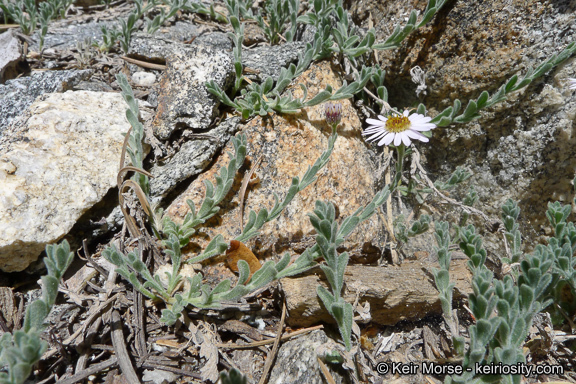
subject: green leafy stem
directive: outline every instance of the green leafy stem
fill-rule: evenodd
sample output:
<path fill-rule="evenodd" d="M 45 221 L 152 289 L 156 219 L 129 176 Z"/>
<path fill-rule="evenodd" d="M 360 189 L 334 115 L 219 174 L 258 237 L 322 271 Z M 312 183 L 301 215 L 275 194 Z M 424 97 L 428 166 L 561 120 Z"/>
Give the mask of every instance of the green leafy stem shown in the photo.
<path fill-rule="evenodd" d="M 23 384 L 31 372 L 33 367 L 40 359 L 47 347 L 47 343 L 40 339 L 40 334 L 44 328 L 44 322 L 55 303 L 58 292 L 58 286 L 62 277 L 74 258 L 74 253 L 70 251 L 69 243 L 65 240 L 58 245 L 46 245 L 46 252 L 47 256 L 43 259 L 49 274 L 42 276 L 42 297 L 32 302 L 26 310 L 23 327 L 13 333 L 6 332 L 0 338 L 0 368 L 4 367 L 5 371 L 0 372 L 0 384 Z"/>
<path fill-rule="evenodd" d="M 459 99 L 455 100 L 453 106 L 448 107 L 430 121 L 440 127 L 451 125 L 453 123 L 465 123 L 480 118 L 479 110 L 490 107 L 506 99 L 508 94 L 521 89 L 527 86 L 533 81 L 563 62 L 576 52 L 576 42 L 571 42 L 559 55 L 554 55 L 541 64 L 534 70 L 529 70 L 520 81 L 518 75 L 514 75 L 491 96 L 487 91 L 483 91 L 476 100 L 470 100 L 463 113 L 458 115 L 461 108 L 461 103 Z M 421 103 L 416 111 L 420 114 L 426 114 L 426 107 Z"/>

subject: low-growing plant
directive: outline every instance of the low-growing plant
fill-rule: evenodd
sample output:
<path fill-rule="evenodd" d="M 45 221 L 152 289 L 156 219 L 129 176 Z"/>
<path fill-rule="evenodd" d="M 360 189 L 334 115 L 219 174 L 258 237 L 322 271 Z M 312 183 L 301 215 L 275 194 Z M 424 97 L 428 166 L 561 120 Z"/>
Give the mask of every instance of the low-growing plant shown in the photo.
<path fill-rule="evenodd" d="M 152 223 L 156 233 L 161 239 L 172 262 L 173 272 L 167 274 L 168 282 L 165 287 L 161 282 L 161 277 L 150 273 L 135 251 L 123 255 L 114 247 L 107 248 L 102 254 L 117 267 L 117 272 L 129 281 L 144 295 L 149 298 L 164 301 L 168 306 L 163 311 L 162 320 L 168 324 L 174 324 L 185 307 L 219 307 L 222 301 L 234 300 L 276 279 L 297 274 L 313 266 L 316 255 L 308 250 L 301 255 L 289 266 L 290 256 L 287 252 L 277 264 L 272 261 L 266 263 L 248 280 L 250 270 L 245 260 L 238 263 L 240 274 L 237 284 L 232 289 L 230 280 L 224 280 L 213 289 L 208 284 L 201 284 L 203 278 L 200 273 L 188 280 L 191 288 L 184 294 L 177 293 L 176 289 L 181 281 L 179 272 L 182 261 L 181 248 L 186 245 L 198 226 L 216 214 L 219 210 L 218 205 L 227 194 L 231 187 L 236 173 L 243 163 L 246 152 L 246 137 L 241 135 L 232 139 L 235 150 L 235 155 L 230 154 L 230 163 L 221 169 L 215 185 L 206 180 L 206 196 L 197 212 L 193 201 L 188 201 L 191 210 L 181 225 L 175 223 L 167 216 L 160 220 L 161 226 L 157 221 Z M 152 216 L 147 199 L 147 179 L 142 168 L 143 149 L 141 142 L 143 138 L 143 129 L 139 121 L 137 104 L 125 77 L 121 75 L 116 77 L 129 107 L 126 113 L 133 132 L 125 139 L 125 147 L 130 156 L 132 166 L 124 166 L 123 154 L 119 175 L 120 197 L 125 189 L 129 187 L 136 191 L 139 198 L 148 215 Z M 237 240 L 245 241 L 258 234 L 259 229 L 266 223 L 278 217 L 282 211 L 298 193 L 315 180 L 317 172 L 326 165 L 333 150 L 337 135 L 334 125 L 332 134 L 328 141 L 328 148 L 305 173 L 301 180 L 295 176 L 283 202 L 275 194 L 275 203 L 270 212 L 265 208 L 256 213 L 251 210 L 246 226 Z M 189 263 L 197 263 L 221 253 L 228 247 L 221 235 L 217 235 L 210 243 L 203 252 L 187 261 Z M 132 235 L 138 237 L 140 231 L 125 209 L 121 198 L 121 207 Z M 136 171 L 136 180 L 122 181 L 126 171 Z"/>
<path fill-rule="evenodd" d="M 461 103 L 459 99 L 454 100 L 453 106 L 445 109 L 430 121 L 440 127 L 448 126 L 453 123 L 465 123 L 480 118 L 479 110 L 490 107 L 502 101 L 506 100 L 508 94 L 519 90 L 529 85 L 536 79 L 542 76 L 558 65 L 565 61 L 576 52 L 576 42 L 572 42 L 560 53 L 551 57 L 542 63 L 534 70 L 530 68 L 520 81 L 518 75 L 514 75 L 491 96 L 487 91 L 483 91 L 476 100 L 470 100 L 462 114 L 458 114 L 461 108 Z M 418 113 L 425 113 L 427 108 L 421 103 L 418 107 Z"/>
<path fill-rule="evenodd" d="M 478 365 L 500 364 L 512 366 L 526 361 L 522 347 L 535 315 L 548 307 L 554 316 L 562 306 L 562 299 L 558 292 L 567 288 L 573 290 L 576 263 L 573 258 L 576 242 L 576 226 L 571 222 L 566 222 L 572 207 L 568 205 L 563 206 L 559 203 L 549 203 L 547 215 L 556 235 L 548 240 L 548 246 L 537 245 L 533 253 L 524 255 L 521 249 L 521 235 L 518 229 L 519 206 L 510 199 L 502 207 L 502 216 L 506 232 L 505 237 L 510 247 L 510 257 L 502 258 L 505 263 L 518 265 L 518 269 L 512 269 L 501 281 L 494 278 L 493 273 L 485 266 L 486 252 L 482 245 L 482 239 L 472 225 L 459 229 L 459 246 L 469 259 L 468 265 L 473 274 L 473 293 L 469 297 L 470 308 L 477 323 L 469 328 L 470 339 L 468 347 L 464 338 L 458 335 L 452 310 L 452 292 L 454 284 L 449 282 L 450 248 L 451 244 L 448 222 L 436 223 L 437 254 L 441 268 L 433 271 L 435 282 L 439 291 L 444 317 L 452 333 L 455 350 L 463 359 L 464 374 L 445 378 L 447 383 L 480 383 L 487 382 L 520 383 L 520 375 L 481 375 L 476 370 Z M 573 303 L 565 303 L 567 309 Z M 555 301 L 556 306 L 550 306 Z"/>
<path fill-rule="evenodd" d="M 456 187 L 456 186 L 469 179 L 473 175 L 463 167 L 457 167 L 455 171 L 451 175 L 446 182 L 439 181 L 435 182 L 435 186 L 440 190 L 450 190 Z"/>
<path fill-rule="evenodd" d="M 120 32 L 115 28 L 111 28 L 109 29 L 105 24 L 100 27 L 102 34 L 102 43 L 100 44 L 94 41 L 93 45 L 101 51 L 108 51 L 115 45 L 118 40 Z"/>
<path fill-rule="evenodd" d="M 350 17 L 343 7 L 339 5 L 336 9 L 337 20 L 336 25 L 332 32 L 333 39 L 337 46 L 335 52 L 340 55 L 340 61 L 343 61 L 344 57 L 346 57 L 356 65 L 356 58 L 371 51 L 375 41 L 375 32 L 372 27 L 361 39 L 358 28 L 354 24 L 350 22 Z"/>
<path fill-rule="evenodd" d="M 132 35 L 139 27 L 138 23 L 141 18 L 150 11 L 160 4 L 158 0 L 154 0 L 148 1 L 145 5 L 143 0 L 134 0 L 135 9 L 131 11 L 131 12 L 126 19 L 119 19 L 120 29 L 114 27 L 109 29 L 107 26 L 101 26 L 103 42 L 98 48 L 104 51 L 108 51 L 119 41 L 121 48 L 124 53 L 128 53 Z M 148 27 L 152 30 L 158 29 L 161 24 L 158 24 L 162 16 L 147 23 Z M 174 10 L 172 6 L 184 6 L 183 2 L 179 0 L 175 0 L 168 4 L 171 6 L 169 13 L 176 13 L 180 8 Z M 161 15 L 163 15 L 165 11 L 161 11 Z M 165 18 L 162 22 L 166 20 Z"/>
<path fill-rule="evenodd" d="M 188 1 L 183 8 L 183 10 L 208 16 L 213 19 L 217 21 L 225 23 L 228 22 L 228 18 L 224 15 L 220 13 L 215 11 L 214 4 L 215 3 L 211 2 L 209 7 L 206 7 L 202 2 Z"/>
<path fill-rule="evenodd" d="M 187 200 L 190 210 L 180 225 L 165 215 L 159 223 L 152 223 L 171 261 L 172 273 L 167 272 L 165 282 L 159 274 L 152 275 L 135 250 L 125 255 L 113 246 L 104 250 L 103 256 L 117 267 L 116 271 L 133 285 L 137 290 L 150 299 L 163 301 L 166 305 L 161 320 L 169 325 L 175 324 L 184 309 L 189 306 L 200 308 L 219 308 L 223 302 L 234 300 L 277 279 L 298 274 L 316 265 L 318 257 L 324 257 L 326 264 L 322 266 L 331 286 L 332 293 L 319 288 L 318 294 L 328 310 L 336 320 L 347 349 L 351 348 L 352 308 L 340 295 L 343 286 L 344 272 L 348 258 L 346 253 L 339 254 L 336 250 L 359 223 L 373 215 L 376 209 L 385 202 L 389 194 L 388 187 L 378 193 L 369 205 L 360 208 L 338 226 L 333 205 L 317 201 L 316 208 L 309 218 L 318 235 L 316 239 L 317 244 L 307 249 L 290 264 L 290 254 L 286 252 L 279 262 L 268 261 L 250 277 L 250 267 L 244 259 L 238 262 L 239 277 L 235 287 L 229 279 L 223 280 L 214 288 L 202 283 L 203 277 L 201 273 L 187 279 L 189 287 L 183 294 L 178 291 L 183 278 L 179 273 L 182 263 L 181 249 L 186 246 L 198 227 L 219 212 L 218 204 L 225 198 L 231 188 L 236 173 L 242 165 L 246 154 L 246 137 L 241 135 L 232 139 L 235 154 L 229 154 L 230 161 L 228 165 L 221 168 L 215 184 L 205 180 L 206 193 L 198 212 L 192 200 Z M 326 108 L 326 118 L 332 130 L 327 149 L 305 173 L 301 180 L 295 176 L 283 200 L 274 194 L 275 204 L 271 210 L 264 208 L 257 212 L 252 211 L 242 232 L 235 240 L 244 242 L 257 235 L 263 225 L 277 218 L 297 194 L 316 180 L 316 175 L 327 163 L 333 150 L 337 135 L 337 126 L 341 117 L 341 106 L 329 104 Z M 186 260 L 187 263 L 197 263 L 222 253 L 229 247 L 222 235 L 216 235 L 201 254 Z M 127 111 L 127 116 L 133 127 L 139 124 L 136 117 L 137 107 L 126 80 L 119 75 L 118 81 L 122 88 L 124 96 L 130 107 Z M 138 171 L 142 160 L 136 153 L 129 153 L 134 166 L 130 170 Z M 132 142 L 131 147 L 142 154 L 141 147 Z M 141 127 L 135 127 L 133 131 L 140 131 Z M 156 216 L 162 216 L 161 210 Z"/>
<path fill-rule="evenodd" d="M 6 0 L 2 0 L 0 7 L 3 11 L 5 20 L 8 18 L 13 19 L 15 23 L 19 24 L 22 31 L 25 35 L 31 35 L 37 27 L 38 11 L 34 0 L 18 0 L 14 2 Z"/>
<path fill-rule="evenodd" d="M 42 51 L 46 34 L 48 30 L 49 22 L 58 17 L 64 18 L 68 9 L 73 1 L 71 0 L 48 0 L 37 5 L 35 0 L 17 0 L 13 2 L 9 0 L 1 0 L 0 4 L 0 8 L 3 12 L 5 21 L 9 18 L 18 24 L 25 35 L 31 35 L 39 25 L 40 29 L 39 36 L 39 50 Z"/>
<path fill-rule="evenodd" d="M 203 223 L 219 211 L 218 203 L 225 197 L 231 186 L 236 172 L 243 162 L 246 148 L 246 138 L 242 135 L 233 139 L 236 155 L 229 155 L 232 159 L 227 167 L 221 167 L 220 174 L 216 179 L 216 186 L 206 180 L 206 197 L 197 213 L 193 202 L 188 201 L 191 211 L 186 217 L 182 225 L 175 224 L 166 215 L 160 232 L 169 237 L 162 242 L 167 248 L 166 253 L 171 257 L 173 272 L 168 275 L 168 283 L 166 287 L 161 283 L 161 276 L 151 274 L 134 251 L 125 256 L 113 247 L 108 248 L 102 253 L 106 258 L 118 267 L 117 272 L 127 279 L 143 294 L 152 299 L 162 299 L 168 306 L 163 312 L 162 320 L 168 324 L 174 324 L 185 307 L 190 306 L 202 308 L 219 307 L 222 301 L 234 300 L 277 279 L 299 273 L 315 265 L 310 252 L 305 252 L 289 265 L 290 256 L 287 252 L 277 264 L 272 261 L 266 263 L 248 280 L 250 272 L 248 263 L 242 260 L 238 263 L 239 275 L 237 284 L 232 289 L 230 280 L 225 280 L 212 289 L 208 284 L 202 284 L 202 274 L 198 273 L 194 278 L 187 278 L 191 288 L 184 294 L 176 293 L 175 289 L 180 281 L 179 271 L 181 264 L 181 248 L 186 245 L 197 226 Z M 305 185 L 295 178 L 284 201 L 280 204 L 276 196 L 276 204 L 269 214 L 265 208 L 257 214 L 251 210 L 248 222 L 239 238 L 244 241 L 256 235 L 263 224 L 277 217 L 290 200 L 296 195 L 300 187 L 304 187 L 315 179 L 314 175 L 322 167 L 316 166 L 309 169 L 303 178 Z M 222 236 L 218 234 L 201 254 L 186 261 L 190 263 L 200 262 L 223 252 L 228 247 Z M 322 166 L 326 164 L 333 147 L 334 135 L 329 148 L 317 162 L 326 159 Z M 145 282 L 140 284 L 140 278 Z"/>
<path fill-rule="evenodd" d="M 448 222 L 434 222 L 435 232 L 435 237 L 438 247 L 434 247 L 440 265 L 440 269 L 432 269 L 435 283 L 438 290 L 443 314 L 445 320 L 453 337 L 459 336 L 459 332 L 457 328 L 452 309 L 453 295 L 453 289 L 455 284 L 450 282 L 449 270 L 451 259 L 451 253 L 449 249 L 452 244 L 450 235 Z"/>
<path fill-rule="evenodd" d="M 244 23 L 241 24 L 236 16 L 230 16 L 230 22 L 234 29 L 234 33 L 228 33 L 228 35 L 234 43 L 233 55 L 234 55 L 235 80 L 233 88 L 231 94 L 233 98 L 235 95 L 241 87 L 244 79 L 243 73 L 242 56 L 242 45 L 244 38 Z"/>
<path fill-rule="evenodd" d="M 241 113 L 243 118 L 246 119 L 257 114 L 263 116 L 275 111 L 281 113 L 295 113 L 303 108 L 317 105 L 330 100 L 339 100 L 350 98 L 367 84 L 371 75 L 371 70 L 364 68 L 355 81 L 349 84 L 345 82 L 335 93 L 330 85 L 307 101 L 307 88 L 301 85 L 304 95 L 300 98 L 294 98 L 290 95 L 280 95 L 294 78 L 300 75 L 309 64 L 315 50 L 313 46 L 308 44 L 305 54 L 301 56 L 298 65 L 291 64 L 288 69 L 282 68 L 280 75 L 275 85 L 272 77 L 267 77 L 262 85 L 253 83 L 241 90 L 241 95 L 232 101 L 220 87 L 213 81 L 207 82 L 206 89 L 213 94 L 225 104 L 233 107 Z M 303 61 L 308 63 L 303 65 Z"/>
<path fill-rule="evenodd" d="M 228 18 L 235 16 L 239 20 L 243 19 L 246 20 L 254 20 L 255 17 L 251 8 L 254 0 L 224 0 L 228 13 L 229 13 Z"/>
<path fill-rule="evenodd" d="M 160 13 L 151 20 L 147 18 L 145 22 L 146 26 L 146 33 L 152 34 L 156 32 L 165 22 L 173 17 L 181 10 L 186 6 L 187 0 L 169 0 L 166 5 L 168 5 L 169 9 L 167 13 L 164 10 L 164 8 L 160 8 Z"/>
<path fill-rule="evenodd" d="M 501 364 L 511 366 L 526 362 L 522 347 L 535 315 L 550 304 L 552 300 L 545 300 L 545 293 L 552 280 L 552 276 L 548 272 L 553 263 L 552 255 L 537 249 L 532 255 L 526 255 L 520 266 L 521 272 L 516 282 L 510 275 L 506 275 L 502 281 L 494 279 L 493 273 L 485 266 L 486 256 L 481 237 L 475 232 L 475 228 L 470 225 L 460 232 L 460 248 L 469 258 L 468 265 L 473 273 L 473 293 L 469 297 L 470 308 L 477 322 L 469 328 L 470 342 L 467 349 L 463 337 L 459 336 L 452 337 L 455 349 L 463 358 L 464 374 L 446 378 L 446 383 L 492 382 L 497 378 L 504 383 L 520 383 L 521 375 L 483 375 L 477 373 L 477 365 Z"/>
<path fill-rule="evenodd" d="M 416 220 L 411 224 L 409 229 L 404 221 L 405 220 L 397 220 L 395 227 L 395 236 L 397 240 L 403 242 L 407 242 L 410 237 L 414 237 L 428 231 L 431 220 L 429 215 L 423 214 Z M 402 218 L 402 216 L 399 216 L 399 219 Z"/>
<path fill-rule="evenodd" d="M 264 7 L 267 16 L 265 21 L 265 19 L 261 12 L 256 16 L 256 20 L 259 26 L 264 32 L 269 42 L 273 45 L 278 43 L 281 39 L 281 34 L 284 30 L 287 21 L 291 20 L 292 24 L 292 28 L 287 32 L 283 39 L 287 41 L 292 41 L 295 35 L 297 25 L 296 21 L 300 3 L 299 0 L 266 0 Z"/>
<path fill-rule="evenodd" d="M 0 338 L 0 368 L 4 368 L 0 373 L 0 384 L 21 384 L 26 380 L 32 371 L 33 366 L 40 360 L 47 347 L 47 343 L 39 337 L 44 328 L 44 322 L 54 305 L 58 292 L 58 286 L 63 275 L 73 260 L 74 253 L 70 251 L 69 243 L 65 240 L 57 245 L 47 245 L 44 261 L 48 274 L 42 277 L 42 297 L 29 304 L 26 310 L 24 321 L 22 328 L 12 333 L 6 332 Z"/>
<path fill-rule="evenodd" d="M 347 236 L 355 229 L 358 224 L 372 216 L 377 208 L 385 202 L 389 195 L 389 188 L 385 187 L 381 192 L 377 193 L 371 202 L 365 207 L 361 207 L 352 215 L 344 219 L 340 227 L 335 219 L 335 209 L 333 204 L 316 201 L 314 213 L 309 215 L 311 223 L 317 233 L 316 237 L 317 249 L 326 262 L 321 267 L 331 288 L 331 293 L 322 286 L 317 286 L 317 294 L 328 311 L 336 321 L 347 350 L 351 349 L 351 337 L 353 321 L 353 308 L 351 304 L 345 301 L 341 295 L 344 284 L 344 276 L 349 257 L 347 252 L 340 253 L 336 250 L 344 241 Z"/>
<path fill-rule="evenodd" d="M 225 372 L 221 372 L 220 375 L 220 379 L 222 383 L 223 384 L 247 384 L 248 380 L 246 376 L 244 376 L 241 372 L 234 368 L 233 368 L 229 370 L 231 371 Z"/>
<path fill-rule="evenodd" d="M 50 21 L 54 16 L 56 10 L 55 10 L 50 2 L 44 2 L 39 4 L 39 11 L 38 18 L 40 25 L 40 35 L 39 50 L 42 51 L 44 44 L 45 37 L 47 33 L 48 29 L 48 25 Z"/>
<path fill-rule="evenodd" d="M 326 58 L 335 52 L 357 64 L 356 58 L 370 52 L 374 49 L 388 49 L 396 47 L 410 32 L 429 21 L 445 2 L 429 1 L 424 18 L 418 26 L 414 25 L 417 14 L 413 12 L 407 26 L 400 32 L 396 31 L 390 39 L 380 45 L 374 43 L 374 31 L 370 30 L 361 40 L 357 34 L 358 30 L 349 21 L 350 17 L 342 5 L 342 0 L 314 0 L 312 9 L 307 14 L 296 18 L 299 2 L 295 0 L 287 2 L 268 0 L 266 8 L 268 23 L 260 13 L 256 18 L 273 45 L 277 41 L 285 21 L 291 17 L 291 29 L 285 33 L 287 42 L 293 40 L 299 22 L 316 26 L 316 30 L 313 44 L 307 44 L 304 54 L 300 56 L 297 65 L 292 65 L 287 69 L 283 69 L 275 86 L 272 77 L 266 77 L 261 84 L 252 83 L 241 90 L 241 95 L 232 100 L 214 81 L 206 83 L 207 89 L 223 103 L 234 108 L 246 119 L 257 114 L 264 116 L 274 111 L 281 113 L 294 113 L 305 107 L 313 106 L 326 101 L 349 98 L 362 91 L 370 79 L 378 81 L 383 80 L 382 71 L 378 72 L 373 76 L 371 66 L 356 70 L 356 80 L 349 85 L 345 82 L 343 86 L 333 94 L 332 88 L 328 86 L 311 100 L 306 101 L 307 91 L 304 87 L 304 97 L 295 100 L 291 95 L 281 95 L 287 85 L 309 67 L 311 61 Z M 231 36 L 235 46 L 236 80 L 232 93 L 234 97 L 242 82 L 240 49 L 244 30 L 234 26 L 235 36 Z M 235 19 L 232 25 L 237 24 L 241 13 L 239 4 L 228 6 L 230 12 L 234 12 Z M 377 86 L 379 96 L 385 97 L 388 93 L 380 82 Z M 331 18 L 336 18 L 337 26 L 333 29 Z M 335 40 L 338 47 L 332 47 Z"/>
<path fill-rule="evenodd" d="M 81 69 L 86 68 L 91 62 L 95 56 L 95 52 L 94 43 L 91 37 L 87 37 L 82 41 L 77 41 L 76 46 L 77 53 L 74 54 L 74 58 L 76 59 L 78 67 Z"/>

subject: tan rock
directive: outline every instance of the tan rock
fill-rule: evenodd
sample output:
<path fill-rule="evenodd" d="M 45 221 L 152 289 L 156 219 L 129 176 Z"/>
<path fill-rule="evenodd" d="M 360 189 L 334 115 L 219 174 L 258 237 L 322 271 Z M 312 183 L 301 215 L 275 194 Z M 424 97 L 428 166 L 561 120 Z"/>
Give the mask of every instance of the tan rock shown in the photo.
<path fill-rule="evenodd" d="M 37 258 L 47 244 L 56 242 L 70 230 L 80 216 L 101 199 L 111 187 L 116 186 L 116 177 L 123 138 L 122 134 L 128 131 L 129 125 L 125 117 L 126 104 L 120 94 L 82 91 L 68 92 L 61 94 L 51 94 L 40 98 L 30 106 L 25 116 L 5 132 L 0 142 L 0 269 L 6 272 L 21 271 Z"/>
<path fill-rule="evenodd" d="M 341 218 L 349 216 L 361 206 L 368 204 L 373 197 L 376 186 L 366 147 L 361 136 L 361 124 L 349 101 L 343 100 L 343 120 L 338 128 L 339 136 L 335 144 L 335 149 L 327 166 L 318 173 L 318 180 L 299 193 L 278 219 L 265 225 L 258 237 L 247 243 L 258 258 L 282 254 L 286 251 L 301 253 L 308 247 L 314 244 L 314 233 L 307 214 L 313 211 L 316 199 L 334 202 Z M 277 193 L 283 199 L 294 176 L 302 177 L 308 167 L 312 165 L 326 148 L 331 130 L 324 121 L 323 105 L 305 109 L 299 114 L 288 116 L 275 115 L 267 118 L 256 117 L 242 128 L 242 133 L 248 135 L 248 166 L 253 166 L 255 159 L 262 155 L 262 160 L 255 173 L 259 181 L 248 188 L 245 200 L 244 224 L 251 210 L 258 210 L 264 207 L 271 209 L 274 203 L 273 193 Z M 239 191 L 242 175 L 238 176 L 231 193 L 223 203 L 219 216 L 209 221 L 208 225 L 200 230 L 204 235 L 191 240 L 203 247 L 217 234 L 222 234 L 228 241 L 241 234 Z M 344 245 L 354 256 L 374 261 L 380 254 L 379 248 L 383 233 L 377 216 L 373 216 L 354 231 Z M 180 222 L 189 210 L 185 200 L 192 199 L 198 207 L 204 195 L 203 179 L 214 180 L 214 174 L 229 160 L 226 154 L 220 157 L 215 165 L 200 177 L 167 209 L 167 214 Z M 321 63 L 301 76 L 296 82 L 308 85 L 310 98 L 329 84 L 336 88 L 341 85 L 328 63 Z M 232 153 L 232 145 L 228 144 L 227 151 Z M 300 96 L 299 86 L 294 96 Z"/>
<path fill-rule="evenodd" d="M 423 261 L 406 261 L 398 266 L 376 267 L 357 265 L 348 266 L 345 273 L 345 287 L 342 293 L 345 302 L 354 303 L 357 298 L 360 305 L 370 303 L 370 312 L 373 322 L 384 325 L 393 325 L 403 320 L 420 320 L 429 314 L 442 314 L 440 301 L 431 271 L 432 267 L 439 267 Z M 317 286 L 321 285 L 329 289 L 323 272 L 319 269 L 315 269 L 302 277 L 286 278 L 281 280 L 282 288 L 285 294 L 288 313 L 287 322 L 291 327 L 307 327 L 322 322 L 336 323 L 331 315 L 327 312 L 316 293 Z M 472 293 L 471 275 L 464 260 L 454 260 L 451 264 L 450 273 L 451 279 L 455 284 L 453 300 L 458 300 Z"/>

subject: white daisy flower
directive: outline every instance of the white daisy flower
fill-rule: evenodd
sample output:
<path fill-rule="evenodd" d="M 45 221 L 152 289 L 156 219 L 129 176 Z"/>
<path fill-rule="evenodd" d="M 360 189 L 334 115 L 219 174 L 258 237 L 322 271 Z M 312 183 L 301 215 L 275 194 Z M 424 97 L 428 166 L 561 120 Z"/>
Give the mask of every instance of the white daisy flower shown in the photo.
<path fill-rule="evenodd" d="M 569 78 L 568 80 L 570 84 L 569 85 L 569 89 L 576 89 L 576 78 Z"/>
<path fill-rule="evenodd" d="M 378 116 L 379 120 L 371 119 L 366 120 L 370 125 L 363 133 L 363 135 L 372 135 L 365 140 L 369 141 L 374 141 L 379 140 L 377 144 L 380 146 L 393 144 L 398 147 L 402 142 L 406 146 L 411 146 L 411 140 L 416 139 L 426 143 L 430 140 L 419 132 L 432 130 L 437 126 L 429 121 L 433 119 L 419 114 L 413 114 L 409 115 L 409 111 L 405 110 L 403 115 L 394 115 L 387 117 L 380 115 Z"/>

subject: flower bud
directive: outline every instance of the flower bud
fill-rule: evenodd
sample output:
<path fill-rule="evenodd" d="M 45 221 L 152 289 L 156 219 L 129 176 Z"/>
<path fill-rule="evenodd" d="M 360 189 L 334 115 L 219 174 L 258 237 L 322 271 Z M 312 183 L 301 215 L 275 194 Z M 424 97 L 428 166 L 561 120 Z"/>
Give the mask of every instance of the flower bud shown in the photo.
<path fill-rule="evenodd" d="M 329 102 L 325 104 L 325 118 L 327 123 L 331 126 L 336 126 L 341 120 L 342 111 L 342 107 L 341 103 L 335 103 Z"/>

